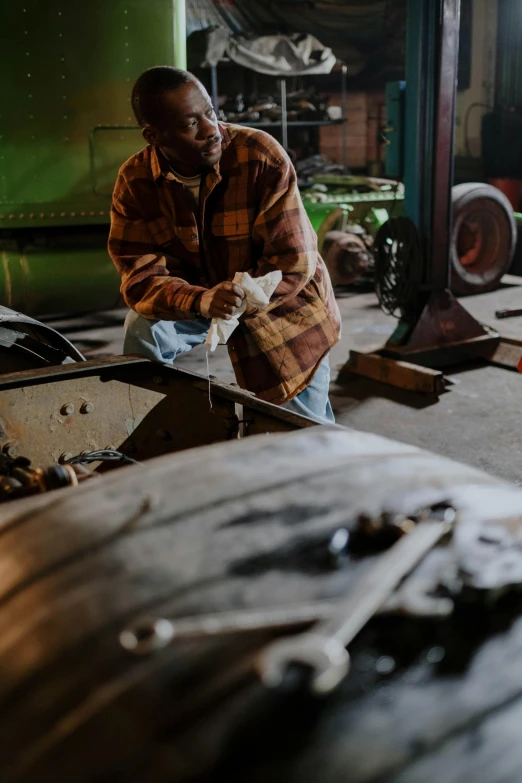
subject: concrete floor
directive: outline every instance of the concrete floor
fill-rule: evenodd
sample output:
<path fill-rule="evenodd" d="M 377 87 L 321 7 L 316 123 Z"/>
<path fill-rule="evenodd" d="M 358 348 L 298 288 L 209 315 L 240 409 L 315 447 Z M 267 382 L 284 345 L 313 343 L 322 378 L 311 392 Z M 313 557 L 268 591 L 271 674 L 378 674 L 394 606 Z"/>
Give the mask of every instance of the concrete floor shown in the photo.
<path fill-rule="evenodd" d="M 522 376 L 515 372 L 491 366 L 474 363 L 450 370 L 446 375 L 453 383 L 437 400 L 394 389 L 378 382 L 356 379 L 342 386 L 332 383 L 331 398 L 338 423 L 379 434 L 422 447 L 483 469 L 516 484 L 522 484 Z M 343 320 L 343 338 L 331 353 L 332 379 L 346 361 L 350 348 L 369 350 L 383 344 L 394 328 L 396 321 L 381 312 L 374 293 L 338 296 Z M 51 324 L 67 335 L 89 358 L 122 353 L 122 327 L 125 311 L 114 311 L 107 313 L 97 313 L 77 319 L 55 321 Z M 461 300 L 467 309 L 479 320 L 496 328 L 504 334 L 522 339 L 522 316 L 498 322 L 493 313 L 499 307 L 522 306 L 522 287 L 514 282 L 519 279 L 509 278 L 510 282 L 496 292 Z M 220 347 L 210 357 L 210 373 L 227 382 L 234 379 L 226 348 Z M 204 347 L 199 347 L 178 360 L 178 365 L 206 375 L 206 359 Z"/>

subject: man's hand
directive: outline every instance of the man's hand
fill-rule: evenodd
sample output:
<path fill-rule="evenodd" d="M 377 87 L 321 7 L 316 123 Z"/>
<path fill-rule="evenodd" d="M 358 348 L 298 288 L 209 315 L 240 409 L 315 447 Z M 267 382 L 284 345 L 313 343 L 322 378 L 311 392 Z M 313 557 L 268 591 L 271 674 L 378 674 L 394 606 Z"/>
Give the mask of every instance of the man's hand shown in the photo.
<path fill-rule="evenodd" d="M 242 303 L 245 297 L 245 293 L 241 287 L 231 282 L 223 282 L 202 294 L 196 304 L 202 316 L 206 318 L 221 318 L 226 320 L 230 320 Z"/>

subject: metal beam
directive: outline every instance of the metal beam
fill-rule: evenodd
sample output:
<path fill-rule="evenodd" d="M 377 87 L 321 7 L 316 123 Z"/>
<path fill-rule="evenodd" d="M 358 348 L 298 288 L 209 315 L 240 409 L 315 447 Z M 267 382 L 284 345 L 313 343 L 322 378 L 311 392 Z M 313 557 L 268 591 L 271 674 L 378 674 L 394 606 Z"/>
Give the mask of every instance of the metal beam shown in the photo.
<path fill-rule="evenodd" d="M 187 66 L 186 27 L 186 0 L 173 0 L 173 21 L 174 65 L 179 68 L 186 70 Z"/>
<path fill-rule="evenodd" d="M 454 151 L 454 140 L 460 16 L 460 0 L 444 0 L 441 10 L 437 83 L 437 101 L 434 119 L 434 162 L 432 192 L 432 236 L 431 273 L 429 282 L 433 291 L 442 290 L 450 285 L 450 253 L 452 214 L 451 190 L 453 185 Z"/>
<path fill-rule="evenodd" d="M 433 0 L 408 0 L 407 13 L 405 128 L 404 182 L 405 186 L 405 215 L 411 219 L 419 232 L 423 254 L 426 259 L 429 247 L 431 204 L 432 142 L 432 132 L 435 99 L 434 84 L 436 41 L 436 15 L 433 8 Z"/>
<path fill-rule="evenodd" d="M 460 0 L 408 0 L 407 54 L 406 59 L 405 174 L 405 214 L 416 224 L 425 263 L 424 288 L 429 291 L 441 291 L 449 286 L 451 217 L 451 189 L 453 182 L 453 142 L 454 134 L 460 12 Z"/>

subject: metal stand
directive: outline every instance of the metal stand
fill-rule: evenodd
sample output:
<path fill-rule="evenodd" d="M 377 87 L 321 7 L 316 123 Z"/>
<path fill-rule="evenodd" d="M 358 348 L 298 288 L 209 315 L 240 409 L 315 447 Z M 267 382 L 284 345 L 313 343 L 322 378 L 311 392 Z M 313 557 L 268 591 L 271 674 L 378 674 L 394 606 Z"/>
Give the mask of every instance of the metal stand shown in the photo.
<path fill-rule="evenodd" d="M 408 0 L 408 26 L 406 72 L 405 161 L 404 175 L 405 189 L 405 214 L 416 225 L 423 259 L 423 276 L 416 299 L 409 309 L 417 314 L 406 322 L 400 321 L 393 335 L 381 350 L 370 355 L 387 363 L 386 373 L 390 374 L 390 359 L 407 360 L 409 368 L 419 365 L 419 374 L 423 374 L 422 367 L 441 367 L 480 357 L 492 361 L 505 354 L 499 334 L 482 326 L 450 293 L 451 190 L 453 179 L 453 142 L 454 136 L 458 55 L 460 0 Z M 361 374 L 353 366 L 358 364 L 352 356 L 344 369 Z M 514 351 L 510 350 L 508 366 L 513 367 Z"/>
<path fill-rule="evenodd" d="M 431 0 L 408 0 L 408 15 L 405 154 L 405 213 L 415 224 L 419 234 L 424 262 L 424 276 L 416 305 L 418 316 L 413 324 L 400 323 L 396 331 L 385 347 L 386 356 L 423 356 L 423 365 L 429 355 L 438 367 L 464 360 L 468 352 L 474 359 L 479 351 L 490 351 L 492 342 L 498 342 L 498 335 L 491 334 L 468 313 L 450 293 L 451 188 L 453 181 L 453 144 L 454 138 L 460 9 L 460 0 L 445 0 L 435 3 Z"/>

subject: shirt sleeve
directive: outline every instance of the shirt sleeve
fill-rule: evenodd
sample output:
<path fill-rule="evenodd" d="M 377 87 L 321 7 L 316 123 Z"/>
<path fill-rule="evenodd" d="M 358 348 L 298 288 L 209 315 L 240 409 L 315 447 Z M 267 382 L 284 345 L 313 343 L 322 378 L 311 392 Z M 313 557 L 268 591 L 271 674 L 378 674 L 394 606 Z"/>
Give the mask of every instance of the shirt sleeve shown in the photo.
<path fill-rule="evenodd" d="M 260 206 L 253 230 L 253 241 L 262 245 L 263 254 L 254 273 L 256 278 L 276 269 L 281 270 L 283 276 L 271 299 L 268 310 L 296 296 L 315 274 L 318 259 L 317 238 L 306 213 L 298 190 L 296 172 L 285 152 L 278 166 L 267 164 L 260 178 Z"/>
<path fill-rule="evenodd" d="M 121 289 L 126 304 L 140 315 L 150 319 L 176 320 L 189 319 L 194 317 L 191 311 L 198 296 L 207 289 L 203 287 L 192 285 L 184 279 L 182 266 L 178 259 L 164 253 L 163 249 L 156 245 L 149 231 L 134 197 L 123 175 L 120 173 L 114 191 L 111 212 L 111 223 L 108 246 L 109 254 L 122 278 Z"/>

